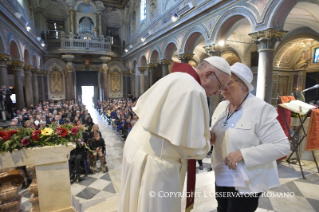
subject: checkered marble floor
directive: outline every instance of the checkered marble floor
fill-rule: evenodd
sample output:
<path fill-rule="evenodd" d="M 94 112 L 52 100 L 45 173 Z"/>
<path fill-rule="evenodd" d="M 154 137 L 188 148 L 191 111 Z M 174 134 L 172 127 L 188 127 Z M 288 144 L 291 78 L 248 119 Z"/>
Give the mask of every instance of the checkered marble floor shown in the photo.
<path fill-rule="evenodd" d="M 73 183 L 71 186 L 71 194 L 75 196 L 78 199 L 84 201 L 95 199 L 103 197 L 107 197 L 112 195 L 116 193 L 108 173 L 96 173 L 98 174 L 89 175 L 86 177 L 81 181 L 77 183 Z"/>
<path fill-rule="evenodd" d="M 278 166 L 279 177 L 282 185 L 272 189 L 267 190 L 264 197 L 260 197 L 257 212 L 319 212 L 319 174 L 314 162 L 310 161 L 302 161 L 302 163 L 306 179 L 303 179 L 298 165 L 293 165 L 286 162 L 279 163 Z M 198 170 L 199 172 L 196 178 L 196 191 L 199 192 L 199 196 L 195 201 L 193 212 L 217 212 L 217 202 L 215 198 L 208 195 L 211 194 L 215 191 L 214 178 L 214 171 L 208 173 L 205 169 L 205 163 L 210 164 L 207 157 L 203 161 L 204 170 Z M 294 192 L 288 197 L 279 197 L 280 194 L 288 193 L 289 192 Z M 185 205 L 186 198 L 182 198 L 182 205 Z"/>

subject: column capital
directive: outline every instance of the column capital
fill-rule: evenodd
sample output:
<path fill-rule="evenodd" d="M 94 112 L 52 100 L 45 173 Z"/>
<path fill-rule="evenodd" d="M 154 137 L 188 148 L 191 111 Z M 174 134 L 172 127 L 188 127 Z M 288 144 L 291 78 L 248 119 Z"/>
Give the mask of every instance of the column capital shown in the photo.
<path fill-rule="evenodd" d="M 150 63 L 148 64 L 147 65 L 148 68 L 153 68 L 158 66 L 158 63 Z"/>
<path fill-rule="evenodd" d="M 39 69 L 38 68 L 34 68 L 31 70 L 32 74 L 38 74 L 39 73 Z"/>
<path fill-rule="evenodd" d="M 122 72 L 123 76 L 130 76 L 131 75 L 130 71 L 124 71 Z"/>
<path fill-rule="evenodd" d="M 13 70 L 17 70 L 17 69 L 25 67 L 24 66 L 24 62 L 22 61 L 10 61 L 9 60 L 8 65 L 12 65 L 13 66 Z"/>
<path fill-rule="evenodd" d="M 100 71 L 104 73 L 109 74 L 109 71 L 108 66 L 102 66 L 101 68 L 100 66 Z"/>
<path fill-rule="evenodd" d="M 138 69 L 143 75 L 144 71 L 148 68 L 146 67 L 138 67 Z"/>
<path fill-rule="evenodd" d="M 23 69 L 28 72 L 32 70 L 33 68 L 33 66 L 31 65 L 25 64 L 27 65 L 24 65 Z"/>
<path fill-rule="evenodd" d="M 11 56 L 7 54 L 0 54 L 0 62 L 6 62 L 10 60 L 11 60 Z"/>
<path fill-rule="evenodd" d="M 257 44 L 258 44 L 259 50 L 274 50 L 274 48 L 276 41 L 279 41 L 286 35 L 287 31 L 278 30 L 272 29 L 265 29 L 267 30 L 262 30 L 257 32 L 251 33 L 248 35 L 251 36 L 253 42 Z"/>
<path fill-rule="evenodd" d="M 221 53 L 227 49 L 227 46 L 225 45 L 221 46 L 217 44 L 214 44 L 206 46 L 203 47 L 206 53 L 210 56 L 221 56 Z"/>
<path fill-rule="evenodd" d="M 189 59 L 187 60 L 193 59 L 194 54 L 192 53 L 182 53 L 184 54 L 179 54 L 178 57 L 180 60 L 185 59 Z"/>
<path fill-rule="evenodd" d="M 65 70 L 66 68 L 66 72 L 74 72 L 75 70 L 74 66 L 72 65 L 66 65 Z"/>
<path fill-rule="evenodd" d="M 170 59 L 163 59 L 158 62 L 160 64 L 169 65 L 174 61 Z"/>
<path fill-rule="evenodd" d="M 130 69 L 130 74 L 133 75 L 135 74 L 135 69 Z"/>

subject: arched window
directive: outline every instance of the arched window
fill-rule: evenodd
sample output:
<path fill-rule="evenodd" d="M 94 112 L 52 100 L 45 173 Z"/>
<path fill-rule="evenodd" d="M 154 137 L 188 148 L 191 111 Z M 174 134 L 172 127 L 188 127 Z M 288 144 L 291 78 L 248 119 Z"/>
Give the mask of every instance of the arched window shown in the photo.
<path fill-rule="evenodd" d="M 141 2 L 140 7 L 141 5 L 140 10 L 140 19 L 141 21 L 145 19 L 146 17 L 146 0 L 141 0 Z"/>

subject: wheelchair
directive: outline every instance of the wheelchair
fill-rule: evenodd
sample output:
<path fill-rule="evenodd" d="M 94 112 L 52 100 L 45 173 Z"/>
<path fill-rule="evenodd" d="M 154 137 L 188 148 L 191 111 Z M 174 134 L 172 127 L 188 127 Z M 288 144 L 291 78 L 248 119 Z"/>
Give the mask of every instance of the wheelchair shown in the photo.
<path fill-rule="evenodd" d="M 106 156 L 105 151 L 105 145 L 104 145 L 102 153 L 102 157 L 104 157 L 104 162 L 105 163 L 101 164 L 102 162 L 99 156 L 96 156 L 96 159 L 94 159 L 94 156 L 91 151 L 90 153 L 89 151 L 88 155 L 89 159 L 90 164 L 89 162 L 90 173 L 94 173 L 95 172 L 94 167 L 97 167 L 96 163 L 99 161 L 100 167 L 98 167 L 102 170 L 103 170 L 102 166 L 104 166 L 105 170 L 105 173 L 108 172 L 108 167 L 106 165 L 107 163 L 105 157 Z M 87 144 L 90 148 L 91 146 L 91 139 L 88 139 Z M 95 161 L 95 165 L 94 163 Z M 99 169 L 98 171 L 100 171 Z"/>
<path fill-rule="evenodd" d="M 91 173 L 90 165 L 88 165 L 92 162 L 90 162 L 89 151 L 86 149 L 75 149 L 71 151 L 70 156 L 69 162 L 70 180 L 73 181 L 73 180 L 76 181 L 82 180 L 81 179 L 80 175 L 85 174 L 86 178 L 87 176 L 87 175 Z M 77 172 L 76 167 L 76 161 L 79 157 L 80 158 L 79 167 L 79 172 Z"/>

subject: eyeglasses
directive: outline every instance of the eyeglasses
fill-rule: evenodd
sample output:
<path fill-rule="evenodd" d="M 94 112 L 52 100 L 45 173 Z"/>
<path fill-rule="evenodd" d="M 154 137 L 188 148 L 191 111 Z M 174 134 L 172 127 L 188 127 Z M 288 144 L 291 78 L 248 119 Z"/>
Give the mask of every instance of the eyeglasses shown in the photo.
<path fill-rule="evenodd" d="M 238 82 L 238 80 L 232 80 L 225 86 L 228 87 L 236 82 Z"/>
<path fill-rule="evenodd" d="M 225 88 L 224 84 L 223 86 L 219 79 L 215 73 L 214 71 L 213 73 L 215 76 L 219 83 L 219 90 L 223 90 Z"/>

